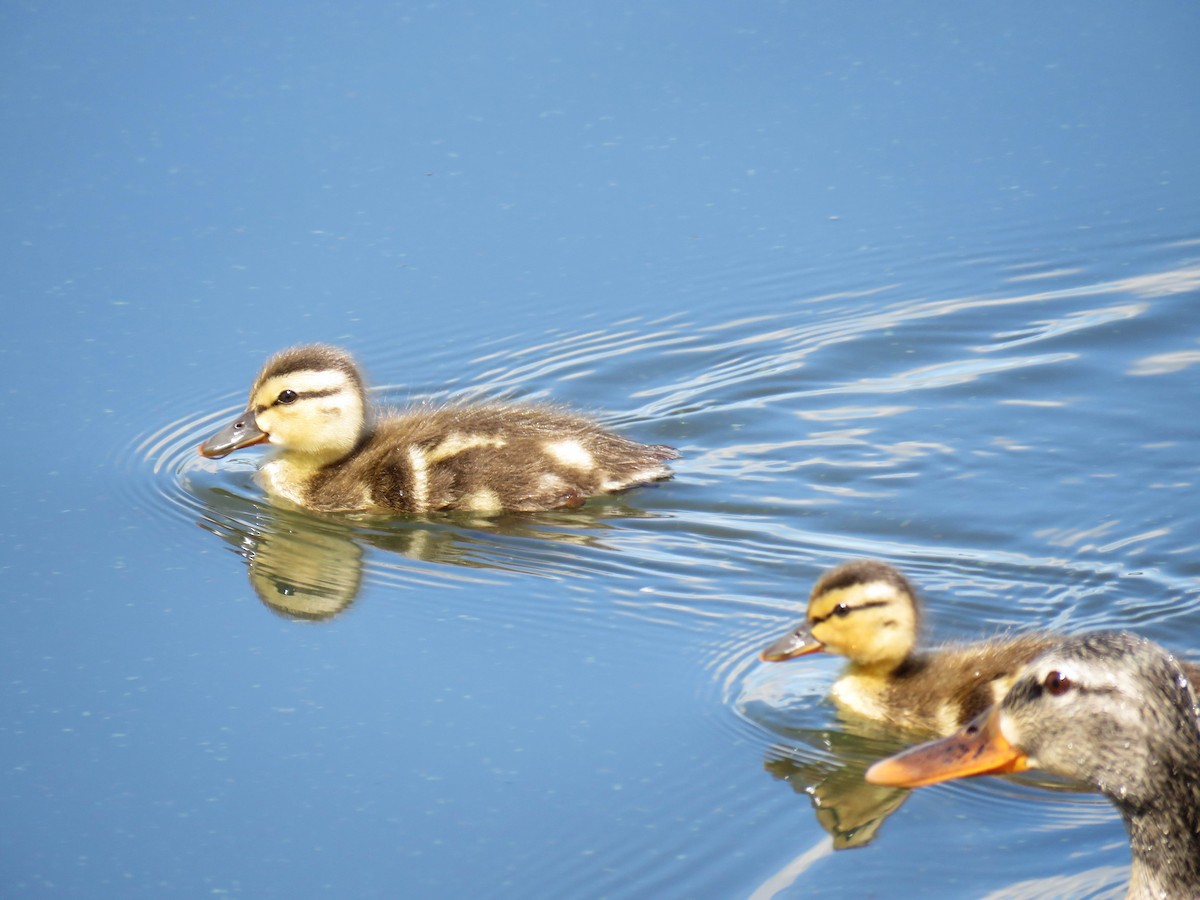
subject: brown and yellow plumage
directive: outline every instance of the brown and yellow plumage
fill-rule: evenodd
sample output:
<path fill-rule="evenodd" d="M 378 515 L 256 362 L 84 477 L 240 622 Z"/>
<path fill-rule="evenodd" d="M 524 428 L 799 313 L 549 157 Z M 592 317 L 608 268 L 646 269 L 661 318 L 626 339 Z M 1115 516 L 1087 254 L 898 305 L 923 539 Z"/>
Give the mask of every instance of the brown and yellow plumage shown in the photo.
<path fill-rule="evenodd" d="M 533 511 L 578 506 L 591 496 L 616 492 L 673 476 L 667 462 L 678 457 L 677 450 L 663 445 L 644 445 L 605 430 L 588 417 L 554 407 L 500 403 L 417 407 L 394 413 L 372 415 L 359 366 L 346 351 L 323 344 L 288 348 L 267 361 L 254 384 L 246 413 L 200 446 L 201 454 L 216 458 L 252 444 L 270 443 L 280 451 L 260 468 L 260 480 L 269 494 L 313 510 L 413 514 L 460 509 L 482 512 Z"/>
<path fill-rule="evenodd" d="M 761 660 L 779 662 L 820 651 L 846 656 L 847 665 L 830 690 L 830 697 L 845 711 L 906 732 L 949 735 L 1003 698 L 1020 668 L 1064 637 L 1046 632 L 1002 636 L 967 644 L 953 644 L 922 650 L 917 648 L 920 614 L 916 591 L 900 572 L 885 562 L 870 559 L 847 562 L 824 573 L 811 590 L 806 619 L 760 652 Z M 1180 662 L 1193 684 L 1199 683 L 1200 665 Z"/>

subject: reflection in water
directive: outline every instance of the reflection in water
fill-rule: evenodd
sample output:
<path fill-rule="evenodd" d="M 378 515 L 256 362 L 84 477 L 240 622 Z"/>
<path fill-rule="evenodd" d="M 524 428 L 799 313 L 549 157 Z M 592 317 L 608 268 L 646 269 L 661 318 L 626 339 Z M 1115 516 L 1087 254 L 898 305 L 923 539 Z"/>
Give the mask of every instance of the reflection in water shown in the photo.
<path fill-rule="evenodd" d="M 996 297 L 905 298 L 903 285 L 886 289 L 875 304 L 820 308 L 800 300 L 758 316 L 715 323 L 702 312 L 531 341 L 526 335 L 500 340 L 464 374 L 460 352 L 442 370 L 428 353 L 414 364 L 383 338 L 368 355 L 377 367 L 420 372 L 433 402 L 510 393 L 527 398 L 566 396 L 624 412 L 608 421 L 683 447 L 689 460 L 676 481 L 630 502 L 670 509 L 669 520 L 613 529 L 607 520 L 643 514 L 619 504 L 530 518 L 384 520 L 304 514 L 262 504 L 252 458 L 215 467 L 194 455 L 214 416 L 199 413 L 173 421 L 129 450 L 154 473 L 126 480 L 155 514 L 202 525 L 240 553 L 257 596 L 272 609 L 293 618 L 329 620 L 365 589 L 437 600 L 451 587 L 534 626 L 528 633 L 584 634 L 599 617 L 692 649 L 702 634 L 718 652 L 726 699 L 739 715 L 712 719 L 758 747 L 736 778 L 740 797 L 810 805 L 793 807 L 804 827 L 770 826 L 775 874 L 753 873 L 763 897 L 781 891 L 820 864 L 822 880 L 844 876 L 854 894 L 859 856 L 834 851 L 873 843 L 872 858 L 936 831 L 925 816 L 880 827 L 906 801 L 904 791 L 868 786 L 860 778 L 866 766 L 902 745 L 864 735 L 824 700 L 841 661 L 824 658 L 798 668 L 757 666 L 750 650 L 797 612 L 794 585 L 848 556 L 885 556 L 928 576 L 937 636 L 960 640 L 1005 629 L 1083 629 L 1121 623 L 1172 631 L 1200 607 L 1192 564 L 1196 527 L 1185 511 L 1193 428 L 1176 414 L 1193 394 L 1197 343 L 1178 328 L 1181 306 L 1148 297 L 1190 289 L 1195 278 L 1183 270 L 1149 283 L 1072 281 L 1060 290 Z M 1111 811 L 1092 795 L 1047 800 L 1022 778 L 941 791 L 944 808 L 986 803 L 994 830 L 1009 842 L 1054 829 L 1076 860 L 1112 822 Z M 405 404 L 428 392 L 421 385 L 384 387 L 379 399 Z M 1054 893 L 1054 883 L 1026 880 L 1031 895 Z M 199 410 L 219 407 L 224 397 L 191 398 Z M 574 684 L 582 704 L 599 702 L 582 681 Z M 676 819 L 688 812 L 674 800 L 662 809 Z M 559 580 L 542 592 L 533 579 Z M 540 742 L 558 740 L 557 725 Z"/>
<path fill-rule="evenodd" d="M 833 851 L 865 846 L 875 839 L 885 821 L 905 803 L 910 791 L 868 784 L 863 776 L 871 764 L 929 736 L 929 729 L 905 729 L 854 714 L 828 700 L 831 666 L 814 659 L 812 665 L 760 663 L 749 666 L 731 687 L 736 691 L 731 704 L 744 720 L 772 737 L 761 766 L 775 779 L 786 782 L 796 794 L 804 795 L 811 803 L 815 819 L 830 838 Z M 1048 790 L 1059 794 L 1094 793 L 1087 785 L 1039 772 L 1028 772 L 983 786 L 992 796 L 988 802 L 994 805 L 1001 794 L 1000 808 L 1017 809 L 1007 802 L 1023 803 L 1043 799 L 1035 793 Z M 1096 814 L 1068 807 L 1062 815 L 1079 818 Z"/>
<path fill-rule="evenodd" d="M 1065 898 L 1100 897 L 1119 900 L 1127 895 L 1123 888 L 1129 880 L 1130 868 L 1126 866 L 1100 866 L 1071 875 L 1050 876 L 1016 883 L 986 895 L 980 900 L 1044 900 L 1048 898 Z"/>
<path fill-rule="evenodd" d="M 312 527 L 301 515 L 262 506 L 256 508 L 253 525 L 243 524 L 244 517 L 216 516 L 200 521 L 200 525 L 228 542 L 247 563 L 250 583 L 261 601 L 271 609 L 294 618 L 322 620 L 340 613 L 358 596 L 362 579 L 362 548 L 348 535 L 327 527 Z M 231 504 L 243 505 L 246 501 L 221 491 Z"/>
<path fill-rule="evenodd" d="M 757 886 L 749 895 L 748 900 L 773 900 L 783 891 L 789 888 L 798 878 L 809 870 L 816 862 L 829 855 L 833 849 L 831 839 L 825 838 L 793 859 L 785 866 Z"/>
<path fill-rule="evenodd" d="M 837 727 L 814 729 L 787 728 L 778 730 L 788 743 L 774 743 L 766 752 L 763 767 L 771 776 L 788 784 L 795 793 L 807 796 L 811 802 L 816 820 L 832 840 L 832 849 L 839 850 L 863 847 L 873 841 L 885 821 L 904 804 L 911 792 L 907 789 L 878 786 L 865 782 L 865 772 L 872 764 L 923 738 L 922 733 L 898 731 L 860 718 L 838 715 Z M 1014 782 L 1025 800 L 1032 802 L 1034 798 L 1024 796 L 1024 787 L 1061 794 L 1094 794 L 1094 790 L 1084 783 L 1039 771 L 1031 771 L 1008 777 L 1004 780 Z M 1011 788 L 1000 782 L 991 789 L 1003 793 L 1011 793 Z"/>
<path fill-rule="evenodd" d="M 862 740 L 846 732 L 824 730 L 801 732 L 801 740 L 836 758 L 807 758 L 775 746 L 765 757 L 764 767 L 773 777 L 787 782 L 796 793 L 810 797 L 818 823 L 831 836 L 835 851 L 864 846 L 873 840 L 884 821 L 903 804 L 910 792 L 903 789 L 885 788 L 869 784 L 863 779 L 870 762 L 861 758 Z"/>
<path fill-rule="evenodd" d="M 197 524 L 226 541 L 246 562 L 251 585 L 262 602 L 275 611 L 296 618 L 319 620 L 331 618 L 347 608 L 359 594 L 364 578 L 366 547 L 423 562 L 472 568 L 527 569 L 547 574 L 554 569 L 546 560 L 545 543 L 596 547 L 611 529 L 607 522 L 615 518 L 638 518 L 652 515 L 636 509 L 603 503 L 577 510 L 526 516 L 513 514 L 493 517 L 449 515 L 435 519 L 393 521 L 380 518 L 325 516 L 260 503 L 219 488 L 205 491 L 210 510 Z M 510 552 L 513 541 L 529 541 L 527 562 Z M 510 553 L 496 554 L 496 541 L 509 543 Z M 384 562 L 381 569 L 395 568 Z"/>
<path fill-rule="evenodd" d="M 797 723 L 814 723 L 828 715 L 830 708 L 821 701 L 829 686 L 818 670 L 823 667 L 797 667 L 757 663 L 739 680 L 733 706 L 744 719 L 773 736 L 762 767 L 775 778 L 789 784 L 795 792 L 810 798 L 818 823 L 831 836 L 833 850 L 863 846 L 873 840 L 884 820 L 902 804 L 910 792 L 866 784 L 863 774 L 874 761 L 904 746 L 903 738 L 868 720 L 838 718 L 835 728 L 797 727 Z"/>

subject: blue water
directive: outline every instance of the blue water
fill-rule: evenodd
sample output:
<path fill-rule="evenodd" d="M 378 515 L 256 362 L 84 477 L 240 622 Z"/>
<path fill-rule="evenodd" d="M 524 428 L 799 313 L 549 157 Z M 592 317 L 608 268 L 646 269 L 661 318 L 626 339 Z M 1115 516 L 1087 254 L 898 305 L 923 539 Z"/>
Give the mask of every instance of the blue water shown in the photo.
<path fill-rule="evenodd" d="M 756 650 L 799 616 L 813 579 L 844 558 L 878 555 L 904 568 L 925 592 L 932 640 L 1034 628 L 1130 627 L 1179 649 L 1200 649 L 1200 522 L 1196 510 L 1200 320 L 1200 9 L 1173 3 L 852 8 L 841 4 L 174 5 L 57 6 L 19 3 L 0 12 L 5 327 L 3 593 L 0 602 L 0 894 L 39 897 L 867 897 L 1121 896 L 1129 862 L 1121 820 L 1101 797 L 1031 780 L 978 779 L 896 796 L 864 794 L 858 773 L 901 741 L 849 731 L 824 699 L 836 660 L 760 665 Z M 256 451 L 206 462 L 194 447 L 236 408 L 268 353 L 310 339 L 339 343 L 360 355 L 383 403 L 468 397 L 551 399 L 587 410 L 633 438 L 681 448 L 676 480 L 564 514 L 419 522 L 317 517 L 271 508 L 252 481 Z"/>

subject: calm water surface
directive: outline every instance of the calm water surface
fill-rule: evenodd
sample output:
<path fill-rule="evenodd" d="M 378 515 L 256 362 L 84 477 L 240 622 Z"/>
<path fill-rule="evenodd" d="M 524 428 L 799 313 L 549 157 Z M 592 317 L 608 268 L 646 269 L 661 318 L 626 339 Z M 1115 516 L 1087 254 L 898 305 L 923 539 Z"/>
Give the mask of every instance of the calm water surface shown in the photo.
<path fill-rule="evenodd" d="M 752 8 L 302 5 L 282 17 L 233 6 L 198 11 L 139 4 L 93 12 L 20 4 L 4 13 L 7 200 L 3 203 L 7 460 L 0 728 L 0 891 L 6 896 L 966 897 L 1121 896 L 1129 855 L 1120 819 L 1102 797 L 1033 779 L 979 779 L 907 793 L 866 788 L 861 770 L 903 742 L 846 726 L 825 699 L 836 659 L 762 666 L 757 649 L 800 616 L 812 580 L 842 559 L 877 555 L 902 567 L 924 590 L 932 640 L 1037 628 L 1130 627 L 1183 651 L 1200 651 L 1200 522 L 1196 504 L 1200 335 L 1199 13 L 1177 5 L 1085 4 L 941 15 L 912 3 L 865 22 L 835 4 L 770 4 Z M 344 343 L 363 359 L 381 404 L 482 397 L 552 399 L 594 412 L 617 430 L 682 450 L 676 480 L 560 514 L 405 521 L 310 515 L 273 508 L 253 483 L 257 451 L 204 461 L 195 446 L 237 408 L 267 354 L 306 339 Z"/>

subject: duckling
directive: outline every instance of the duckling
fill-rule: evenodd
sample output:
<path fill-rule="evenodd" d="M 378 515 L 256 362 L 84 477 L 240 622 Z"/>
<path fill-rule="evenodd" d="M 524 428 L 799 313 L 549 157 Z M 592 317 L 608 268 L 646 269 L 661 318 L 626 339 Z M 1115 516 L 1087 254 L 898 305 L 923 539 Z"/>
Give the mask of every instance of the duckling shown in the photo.
<path fill-rule="evenodd" d="M 920 614 L 916 592 L 904 574 L 880 560 L 857 560 L 827 570 L 812 589 L 804 622 L 760 651 L 761 660 L 775 663 L 822 650 L 847 657 L 848 664 L 831 689 L 831 698 L 843 710 L 899 730 L 948 736 L 1004 697 L 1016 670 L 1058 640 L 1053 634 L 1043 632 L 1001 637 L 963 645 L 950 645 L 926 651 L 916 650 Z M 1185 664 L 1190 678 L 1200 676 L 1200 666 Z"/>
<path fill-rule="evenodd" d="M 666 462 L 680 456 L 669 446 L 641 444 L 604 430 L 589 418 L 556 408 L 499 403 L 410 409 L 399 413 L 373 416 L 360 367 L 347 351 L 327 345 L 305 345 L 285 350 L 269 358 L 252 386 L 247 411 L 200 446 L 201 455 L 217 459 L 243 447 L 268 442 L 280 451 L 259 469 L 259 480 L 269 495 L 311 510 L 415 515 L 457 509 L 487 513 L 577 507 L 589 498 L 673 477 Z"/>
<path fill-rule="evenodd" d="M 866 773 L 866 780 L 877 785 L 915 787 L 974 774 L 1012 772 L 1036 768 L 1086 782 L 1104 793 L 1121 813 L 1131 841 L 1132 861 L 1128 898 L 1200 897 L 1200 707 L 1187 674 L 1177 659 L 1156 644 L 1125 632 L 1099 632 L 1064 639 L 1019 669 L 1004 700 L 956 735 L 917 746 L 873 765 Z"/>

